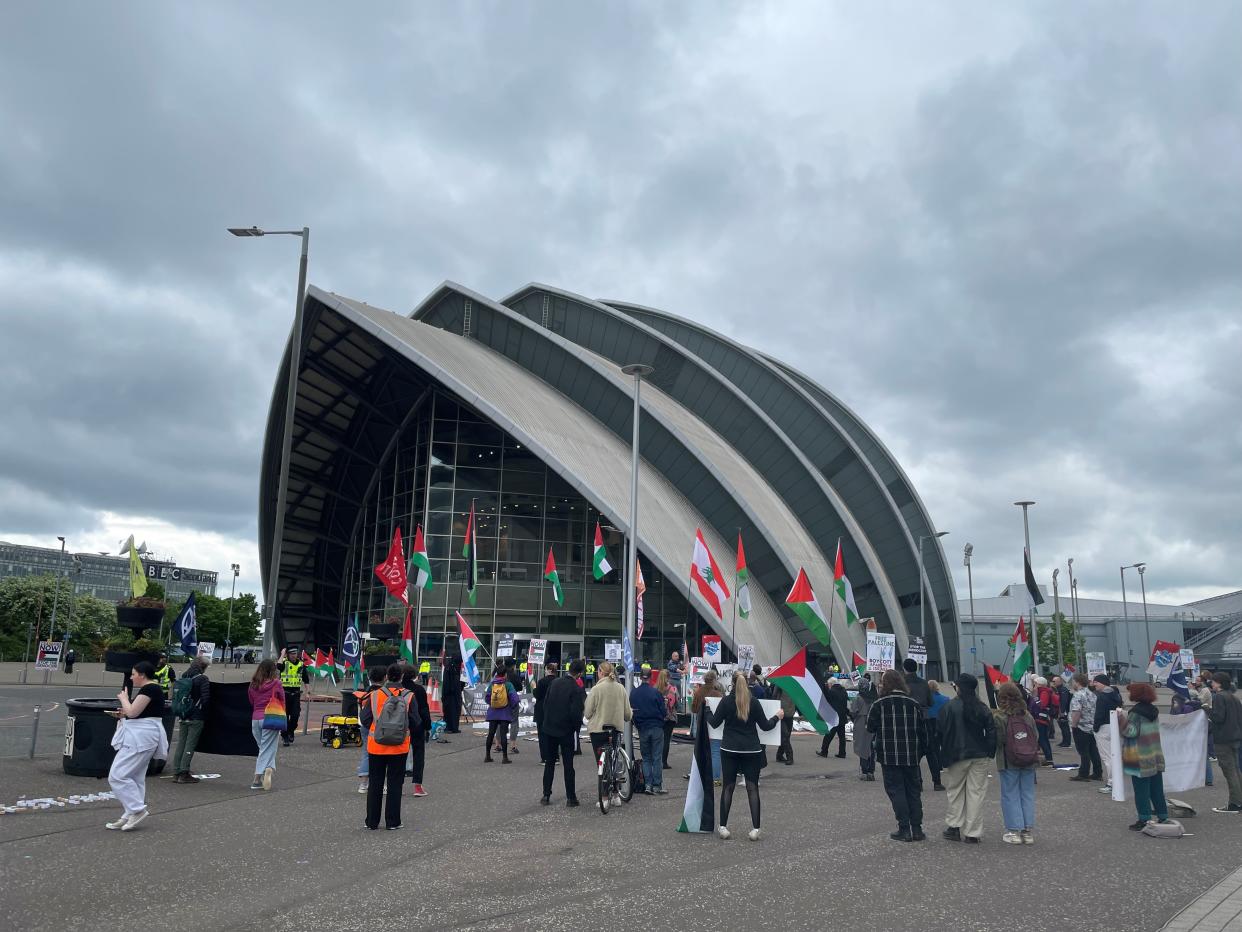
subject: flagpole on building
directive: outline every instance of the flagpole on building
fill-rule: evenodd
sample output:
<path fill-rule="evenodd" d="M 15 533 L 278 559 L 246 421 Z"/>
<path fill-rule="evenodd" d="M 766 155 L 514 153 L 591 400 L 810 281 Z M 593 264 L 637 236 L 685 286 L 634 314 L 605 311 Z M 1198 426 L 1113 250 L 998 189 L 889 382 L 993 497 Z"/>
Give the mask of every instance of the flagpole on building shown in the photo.
<path fill-rule="evenodd" d="M 638 523 L 638 501 L 640 457 L 640 393 L 642 379 L 651 375 L 654 370 L 651 366 L 640 364 L 630 364 L 621 368 L 623 373 L 633 377 L 632 446 L 630 504 L 628 543 L 623 579 L 623 590 L 625 598 L 623 621 L 623 643 L 628 640 L 633 653 L 635 640 L 636 594 L 634 584 L 637 555 Z M 633 725 L 627 721 L 625 725 L 625 747 L 632 751 Z M 627 676 L 632 672 L 627 669 Z"/>

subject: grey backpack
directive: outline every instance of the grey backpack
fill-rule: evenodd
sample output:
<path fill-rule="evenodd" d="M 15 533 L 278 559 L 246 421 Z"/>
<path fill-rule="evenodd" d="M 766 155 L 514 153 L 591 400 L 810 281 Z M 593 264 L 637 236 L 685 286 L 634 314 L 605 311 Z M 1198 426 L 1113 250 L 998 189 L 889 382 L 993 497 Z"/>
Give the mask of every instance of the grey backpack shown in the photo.
<path fill-rule="evenodd" d="M 385 746 L 399 746 L 405 743 L 409 734 L 409 694 L 397 694 L 384 687 L 377 691 L 385 695 L 385 702 L 374 722 L 372 735 L 376 743 Z"/>
<path fill-rule="evenodd" d="M 1179 838 L 1187 835 L 1181 822 L 1173 819 L 1163 822 L 1149 821 L 1146 826 L 1142 829 L 1142 833 L 1151 837 L 1164 838 Z"/>

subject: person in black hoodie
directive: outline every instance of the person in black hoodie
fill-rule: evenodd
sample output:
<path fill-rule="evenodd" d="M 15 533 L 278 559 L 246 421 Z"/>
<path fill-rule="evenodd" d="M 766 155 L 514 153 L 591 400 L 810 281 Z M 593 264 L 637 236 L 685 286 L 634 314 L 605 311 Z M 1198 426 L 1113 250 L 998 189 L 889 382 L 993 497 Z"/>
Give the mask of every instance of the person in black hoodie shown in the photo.
<path fill-rule="evenodd" d="M 463 689 L 461 680 L 462 666 L 461 659 L 457 654 L 449 655 L 444 664 L 444 671 L 442 687 L 442 697 L 443 717 L 445 724 L 445 732 L 449 734 L 460 734 L 460 718 L 462 707 L 462 693 Z"/>
<path fill-rule="evenodd" d="M 545 675 L 537 681 L 533 691 L 534 706 L 533 715 L 540 747 L 541 763 L 546 763 L 544 756 L 544 744 L 542 739 L 543 731 L 542 726 L 545 710 L 546 693 L 549 686 L 558 678 L 559 670 L 558 665 L 554 660 L 545 665 Z"/>
<path fill-rule="evenodd" d="M 845 749 L 846 725 L 849 718 L 848 709 L 849 704 L 848 693 L 842 686 L 839 681 L 833 678 L 825 691 L 825 698 L 828 704 L 837 713 L 837 725 L 827 732 L 822 740 L 820 750 L 816 752 L 817 756 L 827 758 L 834 737 L 838 738 L 838 752 L 835 757 L 842 758 L 847 757 Z"/>
<path fill-rule="evenodd" d="M 937 725 L 941 743 L 940 762 L 944 769 L 944 783 L 947 794 L 946 828 L 942 836 L 949 840 L 980 843 L 983 831 L 982 809 L 986 795 L 988 776 L 996 748 L 996 728 L 991 712 L 977 697 L 978 680 L 970 673 L 961 673 L 956 680 L 957 696 L 943 705 L 938 714 Z"/>
<path fill-rule="evenodd" d="M 413 665 L 406 664 L 402 665 L 402 686 L 413 694 L 422 723 L 422 728 L 411 734 L 411 765 L 406 771 L 406 776 L 410 777 L 413 784 L 412 797 L 425 797 L 427 793 L 423 785 L 427 742 L 430 736 L 431 720 L 427 691 Z"/>
<path fill-rule="evenodd" d="M 1112 711 L 1121 708 L 1123 701 L 1119 691 L 1111 685 L 1109 677 L 1104 674 L 1099 674 L 1094 677 L 1091 685 L 1096 693 L 1097 700 L 1093 725 L 1104 772 L 1105 786 L 1099 789 L 1102 793 L 1110 791 L 1111 780 L 1114 776 L 1121 777 L 1111 773 L 1111 757 L 1110 734 L 1108 727 Z"/>
<path fill-rule="evenodd" d="M 941 765 L 939 757 L 939 738 L 937 724 L 937 719 L 933 717 L 931 709 L 932 703 L 931 691 L 926 680 L 918 676 L 918 665 L 912 658 L 906 658 L 903 662 L 904 677 L 909 697 L 923 708 L 926 731 L 926 742 L 922 756 L 926 758 L 929 771 L 931 775 L 934 790 L 942 792 L 945 788 L 941 781 Z"/>
<path fill-rule="evenodd" d="M 539 682 L 544 687 L 542 696 L 538 700 L 537 709 L 541 709 L 540 748 L 544 766 L 541 805 L 549 805 L 557 756 L 561 757 L 567 807 L 578 807 L 574 766 L 576 738 L 581 728 L 586 699 L 585 690 L 577 683 L 585 668 L 585 662 L 579 658 L 571 664 L 569 677 L 557 677 L 554 672 Z"/>

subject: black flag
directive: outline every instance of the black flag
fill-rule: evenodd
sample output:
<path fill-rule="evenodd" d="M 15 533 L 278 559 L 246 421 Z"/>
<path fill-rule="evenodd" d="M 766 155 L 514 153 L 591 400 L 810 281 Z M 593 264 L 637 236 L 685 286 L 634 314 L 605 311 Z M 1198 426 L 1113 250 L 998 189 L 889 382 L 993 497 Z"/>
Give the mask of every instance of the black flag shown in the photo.
<path fill-rule="evenodd" d="M 1038 605 L 1043 604 L 1045 600 L 1040 590 L 1035 581 L 1030 562 L 1029 551 L 1024 549 L 1024 559 L 1025 583 L 1032 600 L 1033 605 Z"/>

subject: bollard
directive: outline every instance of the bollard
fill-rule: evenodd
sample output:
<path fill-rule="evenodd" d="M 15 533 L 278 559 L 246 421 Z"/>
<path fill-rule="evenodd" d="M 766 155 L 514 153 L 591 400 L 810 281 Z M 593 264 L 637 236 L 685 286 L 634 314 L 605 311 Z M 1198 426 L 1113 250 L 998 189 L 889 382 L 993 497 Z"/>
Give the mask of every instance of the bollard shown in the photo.
<path fill-rule="evenodd" d="M 36 746 L 38 731 L 41 709 L 41 705 L 37 704 L 34 709 L 34 718 L 32 726 L 32 734 L 29 755 L 29 759 L 33 760 Z"/>

